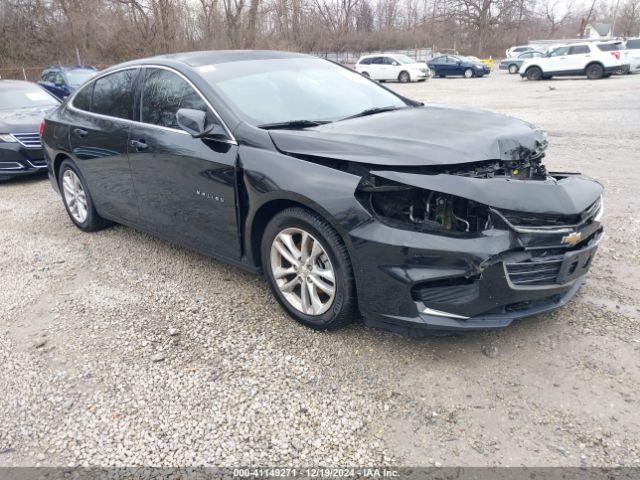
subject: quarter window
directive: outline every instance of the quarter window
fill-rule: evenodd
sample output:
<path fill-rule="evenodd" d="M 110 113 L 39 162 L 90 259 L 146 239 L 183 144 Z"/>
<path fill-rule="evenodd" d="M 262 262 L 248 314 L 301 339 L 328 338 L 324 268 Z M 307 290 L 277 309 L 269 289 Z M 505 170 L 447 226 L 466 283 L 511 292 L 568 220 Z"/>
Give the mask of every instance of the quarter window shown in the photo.
<path fill-rule="evenodd" d="M 91 112 L 119 118 L 128 119 L 133 119 L 132 111 L 133 85 L 139 69 L 128 69 L 99 78 L 94 82 L 93 97 L 91 104 Z"/>
<path fill-rule="evenodd" d="M 207 111 L 207 105 L 197 92 L 182 78 L 175 73 L 161 69 L 148 69 L 146 76 L 142 93 L 140 109 L 140 117 L 142 122 L 172 128 L 180 128 L 177 123 L 176 114 L 180 108 L 186 108 Z"/>

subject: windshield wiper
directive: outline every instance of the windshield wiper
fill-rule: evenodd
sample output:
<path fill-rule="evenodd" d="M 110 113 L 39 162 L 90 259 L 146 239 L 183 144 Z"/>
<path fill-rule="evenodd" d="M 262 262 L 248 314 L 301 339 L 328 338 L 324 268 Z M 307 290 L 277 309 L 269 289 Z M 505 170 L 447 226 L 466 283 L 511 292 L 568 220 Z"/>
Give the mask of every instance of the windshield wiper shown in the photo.
<path fill-rule="evenodd" d="M 402 109 L 407 107 L 388 106 L 384 107 L 378 107 L 367 109 L 359 113 L 349 116 L 343 118 L 340 120 L 345 120 L 355 118 L 367 116 L 376 114 L 386 112 Z"/>
<path fill-rule="evenodd" d="M 323 121 L 301 120 L 291 120 L 291 121 L 272 123 L 263 124 L 258 126 L 259 128 L 268 129 L 285 129 L 289 128 L 293 129 L 300 128 L 306 128 L 326 124 L 331 122 L 327 121 Z"/>

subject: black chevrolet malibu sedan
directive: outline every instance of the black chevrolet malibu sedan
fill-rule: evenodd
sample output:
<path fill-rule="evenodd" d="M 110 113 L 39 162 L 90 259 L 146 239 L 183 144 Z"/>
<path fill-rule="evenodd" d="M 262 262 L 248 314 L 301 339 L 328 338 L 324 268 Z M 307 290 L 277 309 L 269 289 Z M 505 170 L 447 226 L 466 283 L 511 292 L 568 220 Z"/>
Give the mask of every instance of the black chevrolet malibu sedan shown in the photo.
<path fill-rule="evenodd" d="M 38 129 L 46 113 L 59 105 L 59 101 L 54 97 L 36 84 L 30 82 L 14 80 L 0 80 L 0 181 L 16 177 L 46 172 L 47 168 L 43 154 Z"/>
<path fill-rule="evenodd" d="M 349 69 L 307 55 L 262 51 L 218 51 L 169 55 L 121 64 L 99 74 L 46 119 L 43 136 L 52 184 L 59 190 L 71 220 L 82 230 L 93 231 L 115 222 L 140 229 L 266 276 L 276 299 L 295 320 L 320 330 L 344 324 L 361 315 L 366 323 L 412 334 L 433 330 L 473 330 L 504 327 L 517 318 L 547 311 L 565 304 L 580 288 L 602 236 L 602 188 L 597 182 L 576 174 L 547 172 L 542 162 L 547 142 L 545 134 L 525 122 L 485 112 L 429 106 L 402 97 Z"/>

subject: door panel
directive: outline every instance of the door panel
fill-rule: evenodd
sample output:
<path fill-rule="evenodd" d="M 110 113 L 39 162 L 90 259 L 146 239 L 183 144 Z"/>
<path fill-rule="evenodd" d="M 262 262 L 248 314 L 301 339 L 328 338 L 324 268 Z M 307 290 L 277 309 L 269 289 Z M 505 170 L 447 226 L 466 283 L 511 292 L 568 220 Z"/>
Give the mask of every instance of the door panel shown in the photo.
<path fill-rule="evenodd" d="M 197 139 L 183 133 L 137 125 L 131 128 L 131 143 L 129 147 L 129 155 L 136 188 L 140 202 L 141 220 L 145 225 L 161 234 L 209 252 L 236 259 L 241 256 L 236 214 L 235 170 L 238 146 L 205 139 Z"/>
<path fill-rule="evenodd" d="M 140 204 L 141 220 L 149 228 L 164 236 L 201 250 L 232 259 L 240 259 L 240 245 L 236 212 L 236 164 L 238 149 L 237 145 L 209 139 L 197 139 L 183 131 L 177 126 L 176 113 L 179 108 L 191 108 L 207 111 L 208 107 L 196 91 L 181 77 L 172 71 L 153 68 L 147 68 L 140 99 L 140 123 L 132 126 L 128 150 L 134 181 Z"/>
<path fill-rule="evenodd" d="M 109 214 L 124 220 L 137 221 L 137 202 L 127 155 L 127 146 L 130 124 L 126 122 L 121 122 L 92 117 L 79 116 L 70 127 L 70 142 L 73 155 L 89 187 L 90 192 L 99 212 Z"/>

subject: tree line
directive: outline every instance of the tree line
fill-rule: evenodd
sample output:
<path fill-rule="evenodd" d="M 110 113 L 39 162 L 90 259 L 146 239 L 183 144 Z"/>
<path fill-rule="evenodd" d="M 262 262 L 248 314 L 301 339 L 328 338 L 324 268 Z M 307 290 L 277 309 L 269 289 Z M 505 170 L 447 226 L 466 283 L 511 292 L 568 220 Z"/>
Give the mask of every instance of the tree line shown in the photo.
<path fill-rule="evenodd" d="M 360 52 L 412 48 L 456 49 L 465 54 L 481 56 L 501 56 L 507 47 L 536 39 L 579 37 L 590 21 L 616 21 L 616 35 L 633 35 L 640 19 L 640 0 L 0 0 L 0 67 L 33 66 L 54 63 L 77 63 L 78 57 L 84 63 L 104 66 L 125 60 L 166 53 L 193 50 L 251 48 L 289 50 L 322 54 L 329 52 Z"/>

